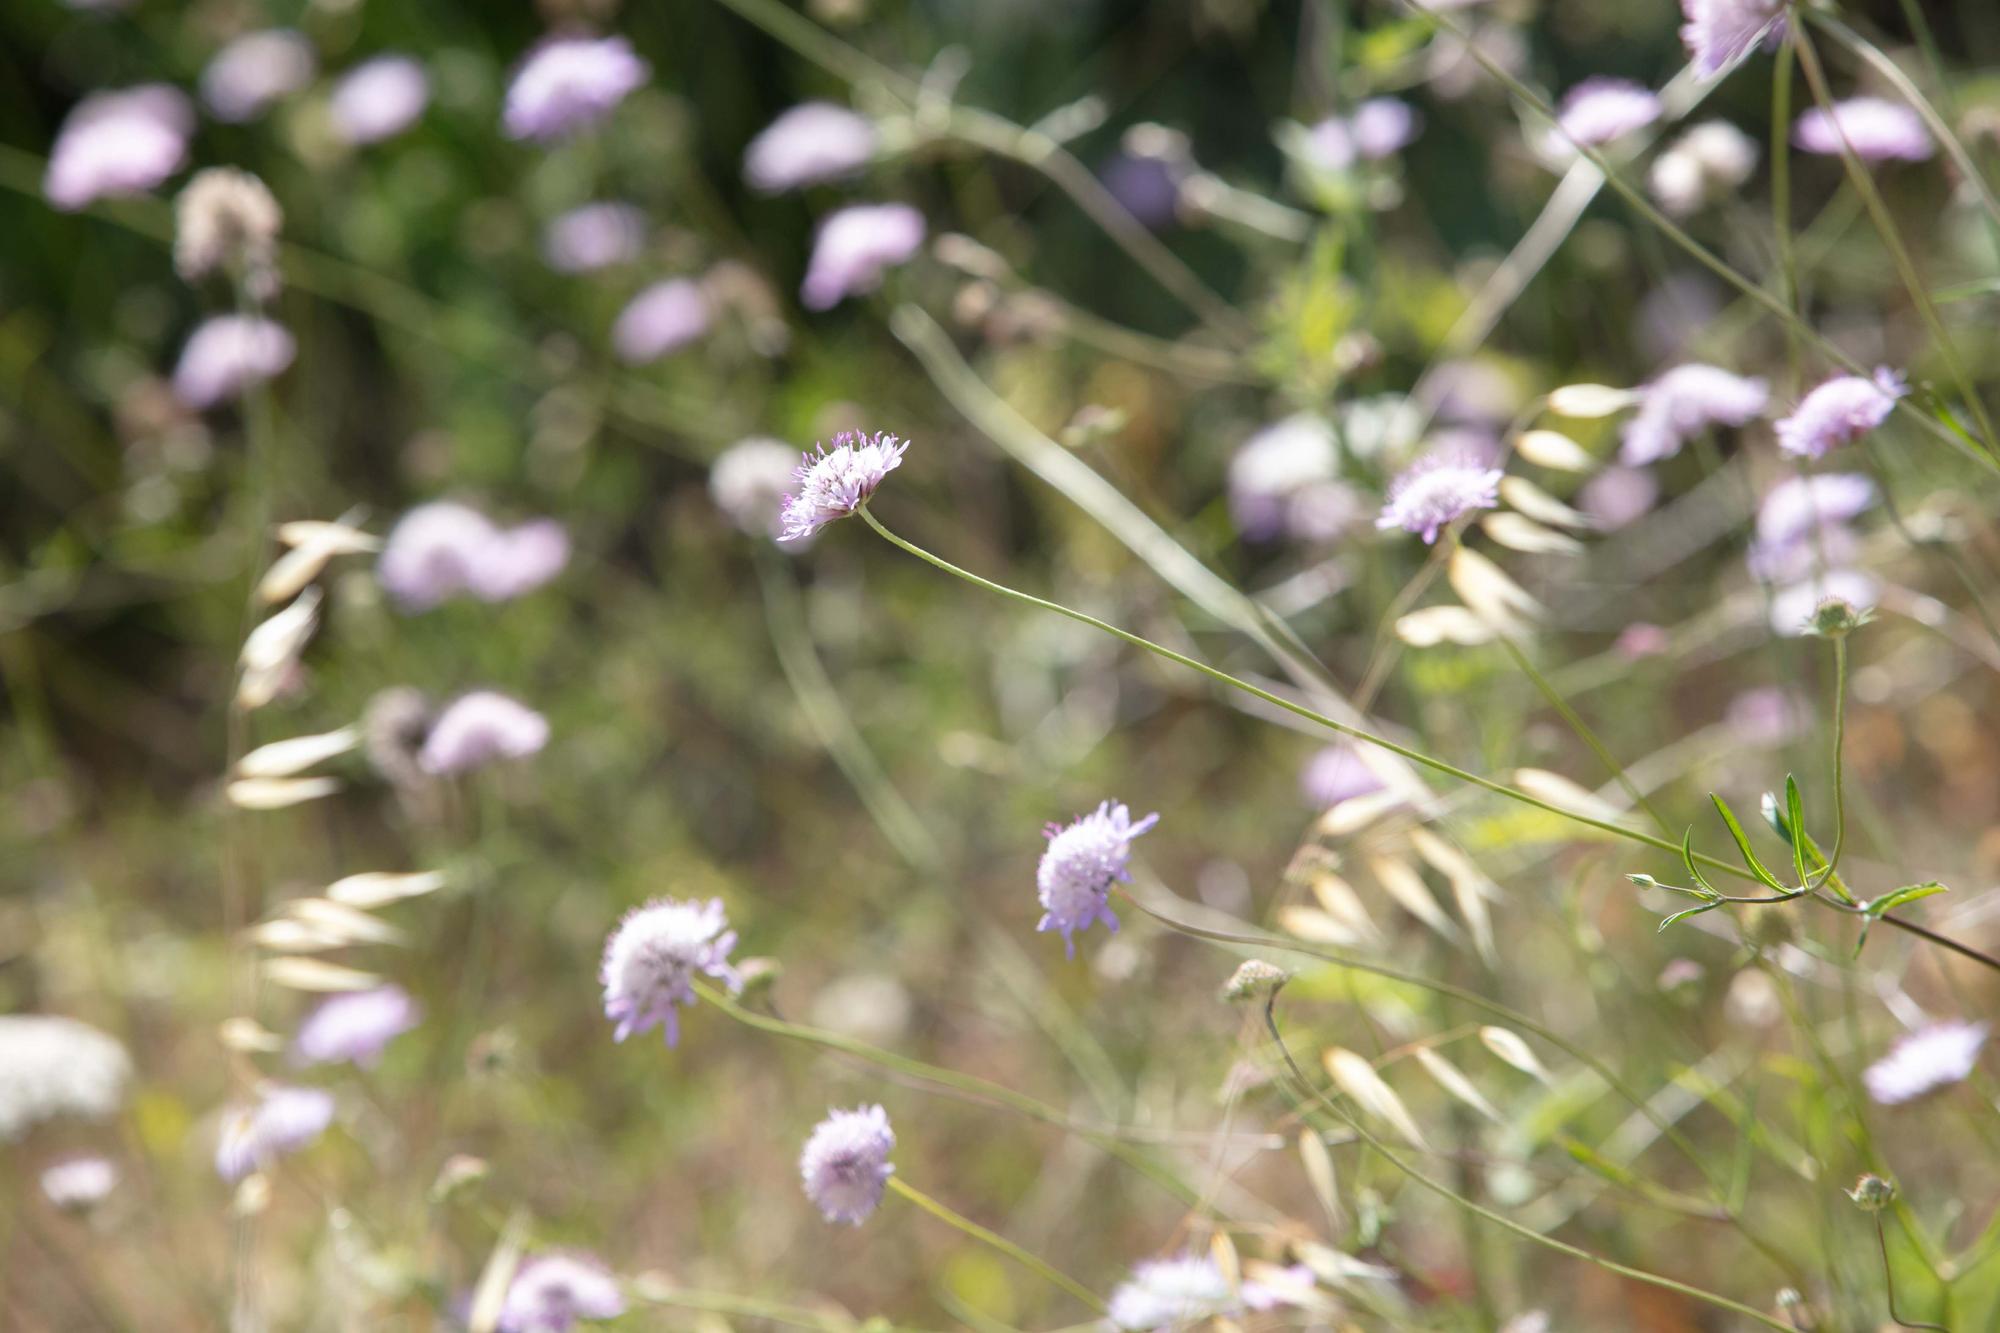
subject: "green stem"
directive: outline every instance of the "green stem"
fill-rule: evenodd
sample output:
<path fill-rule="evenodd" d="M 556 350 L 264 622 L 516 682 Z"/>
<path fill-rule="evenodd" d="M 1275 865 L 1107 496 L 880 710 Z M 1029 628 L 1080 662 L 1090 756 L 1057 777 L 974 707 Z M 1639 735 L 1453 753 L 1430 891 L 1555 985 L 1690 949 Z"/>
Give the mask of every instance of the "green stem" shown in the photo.
<path fill-rule="evenodd" d="M 1897 1312 L 1893 1273 L 1887 1248 L 1885 1230 L 1881 1214 L 1877 1213 L 1874 1218 L 1879 1250 L 1882 1258 L 1886 1295 L 1891 1318 L 1899 1327 L 1916 1329 L 1935 1330 L 1939 1333 L 1952 1333 L 1945 1325 L 1927 1322 L 1906 1320 Z"/>
<path fill-rule="evenodd" d="M 1509 635 L 1501 634 L 1497 638 L 1512 658 L 1571 729 L 1590 749 L 1637 807 L 1641 809 L 1666 833 L 1671 834 L 1671 827 L 1650 801 L 1637 787 L 1600 739 L 1537 668 L 1521 647 Z"/>
<path fill-rule="evenodd" d="M 972 1238 L 992 1248 L 1078 1299 L 1100 1314 L 1107 1312 L 1106 1304 L 1087 1288 L 1022 1247 L 956 1212 L 941 1202 L 910 1185 L 901 1176 L 891 1175 L 888 1181 L 888 1188 L 926 1212 Z"/>
<path fill-rule="evenodd" d="M 1842 855 L 1845 837 L 1844 765 L 1844 739 L 1848 674 L 1846 635 L 1834 638 L 1836 685 L 1832 753 L 1836 826 L 1835 842 L 1829 857 L 1824 878 L 1830 880 L 1835 873 Z"/>
<path fill-rule="evenodd" d="M 1790 132 L 1795 38 L 1789 24 L 1774 65 L 1770 135 L 1771 183 L 1775 248 L 1780 278 L 1780 295 L 1788 308 L 1797 311 L 1800 301 L 1797 256 L 1791 233 L 1792 209 L 1791 205 Z M 1801 348 L 1798 336 L 1788 328 L 1787 345 L 1792 389 L 1796 390 L 1801 376 Z"/>

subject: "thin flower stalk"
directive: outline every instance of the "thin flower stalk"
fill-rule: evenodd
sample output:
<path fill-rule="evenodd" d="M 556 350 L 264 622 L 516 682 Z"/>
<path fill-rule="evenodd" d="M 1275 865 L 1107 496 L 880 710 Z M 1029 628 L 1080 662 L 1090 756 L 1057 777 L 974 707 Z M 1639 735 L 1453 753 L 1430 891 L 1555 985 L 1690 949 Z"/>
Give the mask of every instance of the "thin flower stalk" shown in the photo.
<path fill-rule="evenodd" d="M 949 1226 L 993 1249 L 1070 1294 L 1100 1314 L 1106 1311 L 1106 1304 L 1085 1286 L 1019 1245 L 972 1221 L 910 1184 L 900 1176 L 891 1176 L 888 1181 L 888 1189 Z"/>

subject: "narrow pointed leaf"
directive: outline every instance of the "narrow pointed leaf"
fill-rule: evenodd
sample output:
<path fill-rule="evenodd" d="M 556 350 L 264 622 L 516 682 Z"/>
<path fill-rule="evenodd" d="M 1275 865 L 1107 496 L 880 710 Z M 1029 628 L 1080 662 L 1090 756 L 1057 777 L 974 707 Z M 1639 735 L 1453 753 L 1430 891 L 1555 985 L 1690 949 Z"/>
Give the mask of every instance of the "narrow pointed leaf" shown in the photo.
<path fill-rule="evenodd" d="M 1776 879 L 1766 867 L 1758 860 L 1745 832 L 1731 809 L 1718 795 L 1711 794 L 1711 799 L 1726 825 L 1747 866 L 1761 883 L 1780 893 L 1787 891 L 1787 886 Z"/>

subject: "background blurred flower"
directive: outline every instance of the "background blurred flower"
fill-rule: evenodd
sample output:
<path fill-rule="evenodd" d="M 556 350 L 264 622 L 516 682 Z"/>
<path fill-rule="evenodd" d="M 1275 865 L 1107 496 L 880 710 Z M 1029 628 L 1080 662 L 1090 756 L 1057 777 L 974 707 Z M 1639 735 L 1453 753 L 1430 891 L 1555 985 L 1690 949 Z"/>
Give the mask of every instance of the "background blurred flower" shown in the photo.
<path fill-rule="evenodd" d="M 1686 21 L 1679 31 L 1697 73 L 1712 77 L 1749 51 L 1762 38 L 1776 39 L 1784 33 L 1782 18 L 1787 0 L 1681 0 Z"/>
<path fill-rule="evenodd" d="M 418 506 L 399 519 L 384 542 L 376 573 L 384 589 L 400 608 L 411 613 L 426 610 L 458 595 L 469 594 L 489 603 L 510 600 L 546 584 L 564 569 L 570 552 L 567 534 L 559 523 L 541 518 L 505 530 L 471 507 L 448 500 Z"/>
<path fill-rule="evenodd" d="M 627 203 L 597 202 L 576 207 L 554 218 L 544 230 L 542 253 L 551 268 L 564 273 L 583 273 L 633 261 L 644 251 L 648 223 L 643 211 Z"/>
<path fill-rule="evenodd" d="M 919 250 L 926 232 L 924 218 L 917 210 L 905 204 L 855 205 L 830 214 L 818 231 L 808 269 L 801 287 L 801 299 L 809 309 L 826 310 L 847 297 L 876 289 L 886 268 L 904 263 Z"/>
<path fill-rule="evenodd" d="M 141 194 L 155 188 L 182 166 L 193 125 L 193 113 L 184 95 L 164 85 L 146 85 L 122 91 L 96 94 L 79 103 L 67 116 L 52 148 L 44 182 L 45 193 L 55 208 L 77 210 L 101 198 Z"/>
<path fill-rule="evenodd" d="M 792 446 L 764 436 L 741 440 L 721 453 L 710 467 L 709 484 L 711 499 L 735 527 L 747 534 L 775 538 L 784 536 L 783 510 L 798 471 L 800 454 Z"/>
<path fill-rule="evenodd" d="M 1300 774 L 1300 788 L 1307 801 L 1315 807 L 1325 809 L 1343 801 L 1382 790 L 1385 786 L 1360 757 L 1353 743 L 1342 741 L 1322 747 L 1311 756 Z"/>
<path fill-rule="evenodd" d="M 628 913 L 607 940 L 600 970 L 606 1016 L 616 1023 L 614 1037 L 618 1042 L 659 1025 L 669 1048 L 677 1044 L 679 1032 L 677 1007 L 691 1007 L 697 999 L 690 983 L 698 976 L 714 977 L 734 992 L 742 983 L 728 956 L 736 941 L 719 898 L 704 902 L 656 898 Z"/>
<path fill-rule="evenodd" d="M 1900 1037 L 1888 1054 L 1866 1068 L 1862 1078 L 1872 1099 L 1884 1105 L 1897 1105 L 1911 1101 L 1937 1089 L 1966 1079 L 1976 1066 L 1979 1053 L 1988 1034 L 1987 1024 L 1952 1021 L 1929 1025 Z"/>
<path fill-rule="evenodd" d="M 658 282 L 642 290 L 621 312 L 611 333 L 612 345 L 620 360 L 635 365 L 653 362 L 703 336 L 710 324 L 709 302 L 700 284 L 690 279 L 678 278 Z"/>
<path fill-rule="evenodd" d="M 613 1319 L 625 1313 L 626 1302 L 614 1276 L 595 1257 L 575 1252 L 547 1252 L 528 1257 L 516 1271 L 503 1302 L 497 1326 L 501 1333 L 568 1333 L 581 1320 Z"/>
<path fill-rule="evenodd" d="M 1427 544 L 1434 543 L 1440 530 L 1464 514 L 1494 507 L 1498 502 L 1497 489 L 1504 473 L 1459 450 L 1437 450 L 1427 454 L 1395 477 L 1375 526 L 1385 531 L 1400 528 L 1421 536 Z"/>
<path fill-rule="evenodd" d="M 1805 576 L 1815 564 L 1844 564 L 1858 554 L 1859 540 L 1846 524 L 1875 503 L 1878 494 L 1872 481 L 1862 474 L 1829 474 L 1788 478 L 1766 494 L 1757 514 L 1755 534 L 1746 557 L 1753 576 L 1768 581 L 1789 581 Z"/>
<path fill-rule="evenodd" d="M 1619 461 L 1630 467 L 1654 462 L 1677 454 L 1688 439 L 1715 425 L 1741 426 L 1762 414 L 1769 402 L 1768 384 L 1762 379 L 1739 376 L 1718 367 L 1696 363 L 1673 368 L 1640 389 L 1639 408 L 1623 428 Z"/>
<path fill-rule="evenodd" d="M 16 1139 L 36 1123 L 64 1115 L 92 1119 L 109 1116 L 122 1105 L 132 1065 L 124 1047 L 109 1036 L 79 1021 L 59 1016 L 12 1014 L 0 1016 L 0 1142 Z"/>
<path fill-rule="evenodd" d="M 1297 414 L 1259 429 L 1243 442 L 1229 460 L 1227 477 L 1229 510 L 1238 530 L 1246 539 L 1263 541 L 1288 533 L 1300 536 L 1294 518 L 1310 518 L 1309 511 L 1294 515 L 1295 502 L 1303 495 L 1333 485 L 1340 466 L 1333 428 L 1322 418 L 1308 414 Z"/>
<path fill-rule="evenodd" d="M 235 274 L 249 298 L 262 302 L 275 296 L 278 289 L 277 243 L 284 217 L 278 202 L 258 177 L 234 168 L 220 167 L 197 171 L 176 199 L 174 254 L 176 269 L 185 280 L 194 281 L 215 272 Z"/>
<path fill-rule="evenodd" d="M 1575 158 L 1577 147 L 1601 147 L 1655 122 L 1664 110 L 1659 97 L 1650 90 L 1628 80 L 1600 76 L 1585 80 L 1566 93 L 1560 106 L 1557 125 L 1545 141 L 1545 150 L 1551 161 L 1566 162 Z"/>
<path fill-rule="evenodd" d="M 282 1085 L 264 1088 L 255 1104 L 225 1110 L 216 1149 L 215 1168 L 222 1179 L 232 1183 L 273 1163 L 280 1156 L 298 1151 L 314 1142 L 333 1121 L 334 1098 L 322 1089 Z"/>
<path fill-rule="evenodd" d="M 1652 510 L 1659 496 L 1659 483 L 1643 469 L 1613 465 L 1602 469 L 1585 482 L 1578 492 L 1578 503 L 1583 511 L 1601 530 L 1612 531 L 1627 527 Z"/>
<path fill-rule="evenodd" d="M 116 1166 L 106 1158 L 95 1156 L 79 1156 L 60 1161 L 44 1169 L 40 1177 L 42 1191 L 51 1204 L 58 1208 L 75 1211 L 91 1208 L 107 1199 L 116 1188 L 119 1176 Z"/>
<path fill-rule="evenodd" d="M 547 721 L 538 713 L 506 695 L 491 691 L 477 691 L 461 696 L 447 705 L 434 721 L 417 758 L 422 771 L 437 777 L 467 772 L 498 760 L 521 758 L 540 752 L 551 734 Z"/>
<path fill-rule="evenodd" d="M 365 1068 L 375 1066 L 389 1041 L 415 1027 L 422 1013 L 410 995 L 400 987 L 392 985 L 336 995 L 325 1000 L 302 1022 L 292 1046 L 295 1062 L 307 1065 L 346 1061 Z"/>
<path fill-rule="evenodd" d="M 1708 120 L 1689 128 L 1655 158 L 1648 175 L 1649 189 L 1664 210 L 1677 217 L 1686 217 L 1715 199 L 1724 197 L 1752 176 L 1760 158 L 1758 143 L 1726 120 Z"/>
<path fill-rule="evenodd" d="M 198 327 L 185 345 L 173 375 L 174 392 L 184 404 L 198 412 L 235 398 L 250 386 L 276 376 L 290 365 L 296 352 L 293 338 L 282 326 L 262 317 L 230 314 L 212 317 Z"/>
<path fill-rule="evenodd" d="M 1881 425 L 1893 411 L 1896 401 L 1909 392 L 1906 383 L 1897 372 L 1882 366 L 1869 378 L 1843 374 L 1826 381 L 1808 393 L 1792 413 L 1775 424 L 1779 450 L 1794 457 L 1816 459 L 1841 446 L 1848 445 Z"/>
<path fill-rule="evenodd" d="M 356 147 L 376 143 L 392 137 L 411 127 L 423 113 L 429 101 L 429 80 L 420 61 L 401 54 L 388 54 L 369 59 L 343 74 L 333 88 L 329 103 L 331 121 L 337 135 Z"/>
<path fill-rule="evenodd" d="M 887 1159 L 897 1140 L 884 1109 L 877 1104 L 846 1111 L 834 1109 L 813 1131 L 802 1151 L 799 1168 L 805 1193 L 828 1222 L 859 1226 L 877 1209 L 894 1167 Z"/>
<path fill-rule="evenodd" d="M 1859 158 L 1869 161 L 1903 160 L 1920 162 L 1933 156 L 1936 147 L 1921 117 L 1908 106 L 1873 97 L 1858 97 L 1834 104 L 1831 110 L 1814 106 L 1800 115 L 1793 125 L 1792 142 L 1803 151 L 1826 155 L 1842 155 L 1845 143 Z"/>
<path fill-rule="evenodd" d="M 1394 155 L 1414 140 L 1421 123 L 1414 109 L 1399 99 L 1385 96 L 1365 99 L 1349 115 L 1328 117 L 1314 125 L 1308 132 L 1308 145 L 1317 163 L 1329 170 L 1344 170 L 1357 161 L 1378 161 Z"/>
<path fill-rule="evenodd" d="M 623 37 L 597 39 L 563 38 L 549 40 L 530 54 L 515 75 L 506 95 L 502 121 L 507 134 L 514 139 L 547 142 L 562 138 L 601 122 L 623 99 L 646 81 L 651 70 Z"/>
<path fill-rule="evenodd" d="M 1171 1259 L 1143 1261 L 1134 1267 L 1131 1278 L 1114 1289 L 1109 1301 L 1108 1318 L 1113 1328 L 1138 1333 L 1189 1326 L 1241 1308 L 1221 1268 L 1208 1256 L 1190 1254 Z"/>
<path fill-rule="evenodd" d="M 234 124 L 254 120 L 276 102 L 306 86 L 314 77 L 317 61 L 313 46 L 303 35 L 291 29 L 270 29 L 240 36 L 219 50 L 202 71 L 199 84 L 202 100 L 216 119 Z"/>
<path fill-rule="evenodd" d="M 789 108 L 749 143 L 744 160 L 744 178 L 752 188 L 765 193 L 776 193 L 852 175 L 870 160 L 876 150 L 877 134 L 873 122 L 847 108 L 817 100 Z"/>

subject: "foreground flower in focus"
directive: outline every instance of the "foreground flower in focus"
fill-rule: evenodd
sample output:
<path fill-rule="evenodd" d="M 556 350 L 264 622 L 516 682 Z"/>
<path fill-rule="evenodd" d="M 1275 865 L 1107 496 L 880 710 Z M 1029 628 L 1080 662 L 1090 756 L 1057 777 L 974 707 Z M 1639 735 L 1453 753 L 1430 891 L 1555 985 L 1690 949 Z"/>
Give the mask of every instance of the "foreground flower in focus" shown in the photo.
<path fill-rule="evenodd" d="M 412 997 L 399 986 L 388 986 L 336 995 L 322 1002 L 303 1022 L 293 1044 L 294 1061 L 306 1065 L 345 1061 L 364 1068 L 374 1067 L 389 1041 L 415 1027 L 422 1014 Z"/>
<path fill-rule="evenodd" d="M 331 1095 L 317 1088 L 276 1086 L 265 1089 L 254 1106 L 233 1108 L 225 1113 L 215 1155 L 215 1168 L 222 1179 L 232 1183 L 313 1142 L 332 1122 L 335 1104 Z"/>
<path fill-rule="evenodd" d="M 659 359 L 701 337 L 710 324 L 709 303 L 699 284 L 691 279 L 679 278 L 658 282 L 642 290 L 621 312 L 611 332 L 613 348 L 620 360 L 630 365 L 646 364 Z"/>
<path fill-rule="evenodd" d="M 1074 957 L 1074 935 L 1100 920 L 1115 934 L 1120 924 L 1107 902 L 1113 884 L 1129 881 L 1130 841 L 1155 827 L 1160 817 L 1155 813 L 1133 822 L 1128 806 L 1106 799 L 1095 811 L 1082 815 L 1065 828 L 1050 823 L 1043 832 L 1049 841 L 1037 869 L 1038 898 L 1045 912 L 1037 926 L 1038 931 L 1058 930 L 1064 937 L 1067 956 Z"/>
<path fill-rule="evenodd" d="M 1756 45 L 1760 39 L 1778 40 L 1784 31 L 1782 17 L 1787 0 L 1681 0 L 1685 20 L 1679 32 L 1698 74 L 1712 78 Z"/>
<path fill-rule="evenodd" d="M 1678 454 L 1688 439 L 1715 425 L 1740 426 L 1759 416 L 1769 404 L 1769 392 L 1766 380 L 1737 376 L 1716 366 L 1689 364 L 1670 369 L 1642 389 L 1639 408 L 1623 430 L 1619 460 L 1628 467 L 1650 463 Z"/>
<path fill-rule="evenodd" d="M 276 376 L 290 365 L 297 349 L 290 333 L 273 321 L 259 317 L 230 314 L 213 317 L 201 324 L 186 342 L 172 378 L 176 396 L 191 409 L 202 411 L 238 397 L 246 388 Z"/>
<path fill-rule="evenodd" d="M 750 142 L 744 157 L 744 177 L 753 189 L 766 193 L 777 193 L 848 176 L 867 163 L 876 150 L 877 136 L 873 123 L 856 112 L 829 102 L 815 101 L 795 106 L 780 115 Z"/>
<path fill-rule="evenodd" d="M 1498 504 L 1498 487 L 1504 473 L 1467 452 L 1439 449 L 1419 459 L 1393 480 L 1376 526 L 1381 530 L 1402 529 L 1420 535 L 1427 544 L 1433 544 L 1440 530 L 1466 513 L 1493 508 Z"/>
<path fill-rule="evenodd" d="M 505 602 L 542 586 L 558 575 L 568 561 L 569 541 L 563 526 L 551 519 L 534 520 L 504 529 L 471 507 L 447 500 L 419 505 L 400 518 L 384 542 L 376 573 L 385 592 L 404 612 L 421 612 L 459 595 L 469 594 L 485 602 Z"/>
<path fill-rule="evenodd" d="M 81 1022 L 60 1016 L 14 1014 L 0 1016 L 0 1142 L 16 1139 L 37 1123 L 64 1115 L 95 1119 L 109 1115 L 121 1106 L 132 1065 L 124 1048 L 113 1038 Z"/>
<path fill-rule="evenodd" d="M 1793 457 L 1817 459 L 1836 448 L 1850 444 L 1881 425 L 1891 413 L 1897 400 L 1909 393 L 1907 384 L 1897 372 L 1882 366 L 1869 379 L 1847 374 L 1828 380 L 1808 393 L 1791 415 L 1776 423 L 1776 436 L 1781 451 Z"/>
<path fill-rule="evenodd" d="M 185 96 L 164 85 L 146 85 L 127 90 L 96 94 L 79 103 L 66 118 L 52 148 L 44 182 L 45 195 L 55 208 L 77 210 L 99 199 L 142 194 L 158 186 L 182 166 L 193 125 L 192 111 Z"/>
<path fill-rule="evenodd" d="M 895 1136 L 885 1111 L 877 1104 L 848 1111 L 834 1110 L 815 1129 L 802 1150 L 799 1167 L 804 1191 L 828 1222 L 859 1226 L 877 1209 L 894 1167 L 887 1159 L 895 1144 Z"/>
<path fill-rule="evenodd" d="M 542 750 L 549 737 L 549 724 L 540 714 L 502 693 L 476 690 L 451 702 L 435 720 L 418 755 L 419 768 L 433 776 L 447 776 L 470 771 L 498 760 L 528 757 Z"/>
<path fill-rule="evenodd" d="M 909 261 L 921 245 L 927 230 L 923 216 L 915 208 L 902 204 L 854 205 L 830 215 L 819 229 L 801 290 L 801 299 L 809 309 L 828 310 L 844 298 L 876 289 L 886 268 Z"/>
<path fill-rule="evenodd" d="M 655 899 L 628 913 L 607 940 L 600 971 L 606 1016 L 617 1024 L 614 1037 L 618 1042 L 656 1026 L 662 1027 L 667 1046 L 677 1045 L 679 1030 L 677 1008 L 692 1006 L 697 999 L 690 983 L 698 975 L 717 978 L 733 992 L 741 988 L 741 978 L 727 958 L 736 941 L 719 898 L 705 901 Z"/>
<path fill-rule="evenodd" d="M 1903 160 L 1920 162 L 1933 156 L 1936 147 L 1922 119 L 1912 108 L 1880 98 L 1858 97 L 1837 103 L 1829 110 L 1815 107 L 1801 114 L 1793 126 L 1792 141 L 1800 150 L 1823 155 L 1842 155 L 1844 142 L 1860 158 L 1867 161 Z"/>
<path fill-rule="evenodd" d="M 392 54 L 371 58 L 344 74 L 333 89 L 328 107 L 334 131 L 349 144 L 357 146 L 373 144 L 395 136 L 411 126 L 424 111 L 429 101 L 429 85 L 423 66 L 413 57 Z"/>
<path fill-rule="evenodd" d="M 1980 1050 L 1988 1035 L 1987 1024 L 1952 1021 L 1930 1025 L 1901 1037 L 1888 1054 L 1864 1070 L 1863 1080 L 1871 1097 L 1878 1103 L 1891 1106 L 1908 1102 L 1934 1090 L 1966 1079 L 1975 1068 Z"/>
<path fill-rule="evenodd" d="M 873 495 L 889 472 L 899 466 L 909 443 L 890 433 L 878 433 L 872 436 L 853 431 L 837 434 L 830 449 L 822 445 L 816 453 L 806 454 L 793 475 L 799 489 L 785 497 L 781 512 L 782 532 L 779 541 L 793 541 L 812 536 L 828 524 L 855 512 Z"/>
<path fill-rule="evenodd" d="M 615 37 L 603 39 L 567 38 L 548 41 L 527 58 L 508 87 L 503 114 L 503 127 L 510 138 L 548 143 L 601 122 L 626 96 L 644 83 L 651 70 L 624 38 Z"/>
<path fill-rule="evenodd" d="M 500 1333 L 568 1333 L 578 1321 L 616 1318 L 625 1312 L 626 1302 L 614 1276 L 592 1256 L 571 1252 L 546 1252 L 524 1259 L 511 1281 L 496 1325 Z"/>
<path fill-rule="evenodd" d="M 274 103 L 306 86 L 313 79 L 317 62 L 312 44 L 300 33 L 286 28 L 248 33 L 228 43 L 209 62 L 200 76 L 201 98 L 218 120 L 239 124 L 256 119 Z"/>

